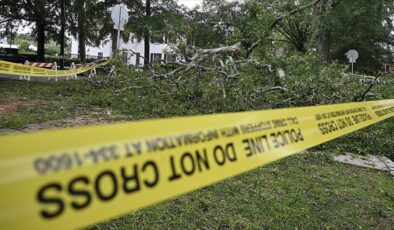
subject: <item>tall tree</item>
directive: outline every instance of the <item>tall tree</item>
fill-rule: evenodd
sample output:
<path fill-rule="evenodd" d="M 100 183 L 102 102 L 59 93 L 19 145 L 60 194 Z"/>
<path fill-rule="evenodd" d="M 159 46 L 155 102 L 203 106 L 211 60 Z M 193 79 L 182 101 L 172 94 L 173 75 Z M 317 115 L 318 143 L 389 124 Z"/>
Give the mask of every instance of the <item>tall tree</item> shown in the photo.
<path fill-rule="evenodd" d="M 134 38 L 144 38 L 144 64 L 146 65 L 150 63 L 150 42 L 164 42 L 162 37 L 171 34 L 175 31 L 181 31 L 182 17 L 180 9 L 175 0 L 129 0 L 124 2 L 130 11 L 128 16 L 130 17 L 122 37 L 126 40 L 130 39 L 130 35 L 132 34 Z"/>
<path fill-rule="evenodd" d="M 72 0 L 69 9 L 68 21 L 69 25 L 68 28 L 73 36 L 78 38 L 78 49 L 79 57 L 82 63 L 86 63 L 86 45 L 99 45 L 101 41 L 109 35 L 113 29 L 112 21 L 110 18 L 110 14 L 108 11 L 109 7 L 114 5 L 116 2 L 116 0 L 108 0 L 104 1 L 96 0 Z"/>
<path fill-rule="evenodd" d="M 275 28 L 279 33 L 283 35 L 286 41 L 294 47 L 297 51 L 301 52 L 305 52 L 307 48 L 307 45 L 311 38 L 311 24 L 312 18 L 311 13 L 312 9 L 308 9 L 310 10 L 299 11 L 285 18 L 277 23 Z M 311 2 L 310 0 L 303 0 L 299 1 L 284 1 L 279 5 L 272 9 L 283 15 L 289 14 L 300 5 L 305 5 Z"/>
<path fill-rule="evenodd" d="M 224 0 L 204 0 L 202 6 L 194 9 L 188 12 L 188 22 L 189 24 L 188 37 L 192 39 L 194 44 L 195 45 L 202 48 L 210 48 L 225 44 L 227 39 L 234 34 L 236 24 L 240 17 L 240 3 L 236 2 L 228 2 Z"/>
<path fill-rule="evenodd" d="M 63 69 L 64 69 L 64 62 L 65 56 L 64 58 L 65 40 L 65 28 L 66 24 L 65 20 L 65 0 L 60 0 L 60 26 L 61 24 L 60 35 L 60 55 L 62 59 L 61 58 L 60 68 Z"/>
<path fill-rule="evenodd" d="M 85 0 L 78 0 L 80 1 L 76 1 L 76 5 L 75 6 L 79 9 L 75 12 L 77 12 L 77 18 L 78 18 L 77 22 L 78 38 L 79 46 L 78 50 L 79 52 L 79 56 L 81 63 L 86 63 L 86 35 L 85 30 L 86 32 L 86 26 L 85 21 L 86 23 L 86 17 Z"/>
<path fill-rule="evenodd" d="M 11 20 L 15 22 L 20 22 L 23 20 L 35 24 L 34 34 L 36 32 L 37 44 L 37 59 L 40 61 L 44 61 L 45 55 L 45 44 L 47 35 L 46 34 L 47 31 L 56 31 L 56 20 L 54 20 L 57 16 L 57 10 L 58 8 L 56 0 L 17 0 L 19 1 L 11 0 L 1 0 L 0 9 L 0 15 L 2 18 Z"/>
<path fill-rule="evenodd" d="M 332 41 L 331 52 L 333 59 L 337 59 L 348 62 L 344 54 L 351 49 L 356 49 L 359 53 L 359 59 L 357 60 L 356 69 L 374 72 L 379 69 L 383 63 L 392 60 L 394 43 L 393 25 L 394 3 L 392 0 L 358 0 L 356 1 L 345 1 L 338 5 L 332 13 L 328 17 L 328 23 L 332 31 Z"/>
<path fill-rule="evenodd" d="M 325 64 L 329 63 L 330 59 L 331 39 L 332 28 L 328 25 L 327 21 L 328 16 L 333 9 L 342 1 L 340 0 L 320 0 L 315 6 L 316 25 L 316 29 L 315 33 L 317 42 L 317 46 L 316 48 L 319 54 L 321 64 Z"/>

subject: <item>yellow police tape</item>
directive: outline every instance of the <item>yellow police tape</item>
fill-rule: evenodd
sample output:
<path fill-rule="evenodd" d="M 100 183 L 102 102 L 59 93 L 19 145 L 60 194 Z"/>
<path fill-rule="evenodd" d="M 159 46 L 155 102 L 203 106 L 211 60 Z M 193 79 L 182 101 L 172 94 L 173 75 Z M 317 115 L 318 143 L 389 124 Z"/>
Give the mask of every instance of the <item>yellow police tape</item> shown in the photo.
<path fill-rule="evenodd" d="M 20 64 L 3 61 L 0 60 L 0 74 L 18 75 L 38 77 L 55 77 L 70 76 L 86 72 L 95 68 L 109 64 L 109 60 L 104 61 L 100 63 L 86 66 L 73 70 L 53 70 L 35 67 L 27 65 Z"/>
<path fill-rule="evenodd" d="M 5 136 L 0 137 L 0 229 L 69 229 L 88 225 L 109 219 L 126 213 L 217 182 L 296 153 L 394 116 L 394 99 L 377 101 L 248 112 L 153 120 L 79 128 L 75 128 Z"/>

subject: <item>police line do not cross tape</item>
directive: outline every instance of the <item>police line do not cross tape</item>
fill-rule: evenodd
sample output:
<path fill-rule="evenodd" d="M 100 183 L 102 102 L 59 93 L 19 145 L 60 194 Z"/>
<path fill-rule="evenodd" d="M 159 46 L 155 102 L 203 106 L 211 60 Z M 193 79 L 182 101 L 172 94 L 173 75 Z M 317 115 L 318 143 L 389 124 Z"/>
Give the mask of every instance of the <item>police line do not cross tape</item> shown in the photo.
<path fill-rule="evenodd" d="M 394 116 L 394 99 L 377 101 L 294 108 L 164 119 L 55 130 L 24 134 L 9 135 L 0 137 L 0 229 L 46 228 L 67 229 L 90 225 L 189 192 L 234 176 L 350 133 L 388 118 Z"/>
<path fill-rule="evenodd" d="M 71 70 L 53 70 L 47 69 L 26 65 L 9 62 L 3 61 L 0 60 L 0 74 L 5 74 L 21 76 L 20 75 L 26 76 L 39 77 L 55 77 L 70 76 L 83 73 L 91 70 L 108 64 L 111 60 L 106 60 L 100 63 L 92 63 L 86 66 L 77 69 Z"/>

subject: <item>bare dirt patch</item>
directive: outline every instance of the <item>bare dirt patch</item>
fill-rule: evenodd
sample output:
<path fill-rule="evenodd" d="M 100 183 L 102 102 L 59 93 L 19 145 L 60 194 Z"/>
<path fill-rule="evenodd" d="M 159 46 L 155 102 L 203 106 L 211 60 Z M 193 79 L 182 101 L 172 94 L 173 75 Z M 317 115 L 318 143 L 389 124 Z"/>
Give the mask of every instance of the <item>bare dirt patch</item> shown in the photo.
<path fill-rule="evenodd" d="M 29 124 L 24 127 L 20 129 L 5 128 L 3 129 L 0 128 L 0 135 L 5 135 L 15 133 L 28 132 L 32 132 L 42 130 L 47 130 L 63 128 L 76 127 L 81 127 L 89 125 L 98 125 L 112 123 L 126 120 L 121 117 L 113 117 L 92 118 L 90 117 L 78 117 L 51 121 L 36 123 Z"/>
<path fill-rule="evenodd" d="M 88 125 L 92 125 L 105 124 L 110 122 L 110 121 L 104 118 L 100 118 L 80 117 L 75 117 L 77 118 L 72 118 L 60 120 L 51 121 L 39 123 L 34 123 L 27 125 L 24 129 L 23 127 L 23 131 L 35 131 L 40 130 L 55 129 L 59 128 L 76 127 L 84 126 Z"/>
<path fill-rule="evenodd" d="M 17 111 L 21 104 L 19 101 L 13 100 L 6 100 L 0 103 L 0 116 L 10 114 Z"/>
<path fill-rule="evenodd" d="M 24 108 L 31 107 L 40 104 L 40 101 L 38 100 L 29 100 L 25 101 L 20 99 L 13 98 L 9 98 L 0 102 L 0 116 L 11 115 L 16 112 Z"/>

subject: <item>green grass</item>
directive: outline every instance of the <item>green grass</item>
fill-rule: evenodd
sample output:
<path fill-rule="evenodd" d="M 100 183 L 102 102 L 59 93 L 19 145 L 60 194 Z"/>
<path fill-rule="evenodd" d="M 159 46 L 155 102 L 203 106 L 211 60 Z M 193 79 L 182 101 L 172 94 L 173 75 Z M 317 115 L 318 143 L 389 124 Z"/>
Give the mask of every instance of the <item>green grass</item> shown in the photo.
<path fill-rule="evenodd" d="M 81 81 L 71 81 L 51 82 L 45 83 L 20 81 L 5 79 L 0 79 L 0 90 L 2 93 L 0 96 L 0 105 L 5 106 L 11 101 L 20 103 L 17 110 L 5 115 L 0 115 L 0 128 L 22 128 L 28 124 L 82 116 L 97 117 L 106 109 L 110 109 L 110 105 L 104 103 L 112 96 L 108 89 L 98 90 L 97 91 L 89 89 L 89 85 L 85 82 Z"/>
<path fill-rule="evenodd" d="M 393 180 L 389 173 L 368 169 L 359 168 L 333 162 L 327 154 L 307 154 L 294 156 L 213 185 L 145 209 L 133 212 L 122 217 L 90 227 L 94 229 L 290 229 L 392 229 L 394 225 L 394 185 Z"/>

